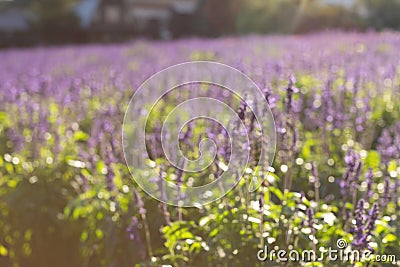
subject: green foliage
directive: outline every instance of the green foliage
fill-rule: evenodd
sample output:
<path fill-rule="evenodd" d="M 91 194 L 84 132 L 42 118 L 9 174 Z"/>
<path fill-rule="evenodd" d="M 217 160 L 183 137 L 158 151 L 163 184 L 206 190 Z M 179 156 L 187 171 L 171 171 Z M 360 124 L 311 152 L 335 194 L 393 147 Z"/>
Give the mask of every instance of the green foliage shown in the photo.
<path fill-rule="evenodd" d="M 300 2 L 299 0 L 293 1 L 289 0 L 279 1 L 272 1 L 252 0 L 243 4 L 242 11 L 238 14 L 237 23 L 237 28 L 240 33 L 256 32 L 261 33 L 287 33 L 292 32 L 295 26 L 297 14 L 299 9 Z"/>
<path fill-rule="evenodd" d="M 294 0 L 272 1 L 252 0 L 243 3 L 242 12 L 239 13 L 237 19 L 237 30 L 241 33 L 284 33 L 305 32 L 316 31 L 333 28 L 353 28 L 361 26 L 358 15 L 350 10 L 340 6 L 327 5 L 315 0 Z"/>

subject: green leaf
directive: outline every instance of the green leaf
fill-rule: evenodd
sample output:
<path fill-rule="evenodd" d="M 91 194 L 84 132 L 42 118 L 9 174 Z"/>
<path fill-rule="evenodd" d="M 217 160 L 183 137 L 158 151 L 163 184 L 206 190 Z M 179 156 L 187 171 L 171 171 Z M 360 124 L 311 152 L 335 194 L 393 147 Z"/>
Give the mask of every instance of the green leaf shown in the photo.
<path fill-rule="evenodd" d="M 283 199 L 283 194 L 281 190 L 275 187 L 269 187 L 270 192 L 272 192 L 278 199 L 282 201 Z"/>
<path fill-rule="evenodd" d="M 322 263 L 316 262 L 309 262 L 303 266 L 313 267 L 324 266 Z"/>
<path fill-rule="evenodd" d="M 191 246 L 190 244 L 189 252 L 196 252 L 196 253 L 200 251 L 202 247 L 200 242 L 194 242 Z"/>
<path fill-rule="evenodd" d="M 219 231 L 216 227 L 215 229 L 213 229 L 209 235 L 211 237 L 213 237 L 217 235 Z"/>
<path fill-rule="evenodd" d="M 397 167 L 396 162 L 395 160 L 391 160 L 389 163 L 388 167 L 388 171 L 389 173 L 392 172 L 396 172 Z"/>
<path fill-rule="evenodd" d="M 89 137 L 88 134 L 82 131 L 76 131 L 74 134 L 74 140 L 77 141 L 86 141 L 88 138 Z"/>
<path fill-rule="evenodd" d="M 385 243 L 393 242 L 397 240 L 397 237 L 396 236 L 392 234 L 390 234 L 386 235 L 383 239 L 382 242 Z"/>
<path fill-rule="evenodd" d="M 370 150 L 368 153 L 364 163 L 365 163 L 365 167 L 368 168 L 378 169 L 380 164 L 380 156 L 378 152 L 374 150 Z"/>
<path fill-rule="evenodd" d="M 8 181 L 8 183 L 7 184 L 9 188 L 14 188 L 18 185 L 18 181 L 13 179 L 13 180 Z"/>
<path fill-rule="evenodd" d="M 194 235 L 192 233 L 188 232 L 185 231 L 185 232 L 180 233 L 179 238 L 182 239 L 193 239 L 194 237 Z"/>
<path fill-rule="evenodd" d="M 8 255 L 8 251 L 7 248 L 1 245 L 0 246 L 0 256 L 7 256 Z"/>
<path fill-rule="evenodd" d="M 95 233 L 97 238 L 100 239 L 102 239 L 104 235 L 102 230 L 100 229 L 96 229 Z"/>
<path fill-rule="evenodd" d="M 0 125 L 4 125 L 6 127 L 10 125 L 11 123 L 9 118 L 7 114 L 8 113 L 2 112 L 0 112 L 0 123 L 1 121 Z"/>
<path fill-rule="evenodd" d="M 81 234 L 80 239 L 82 242 L 87 240 L 88 236 L 88 232 L 87 231 L 83 231 L 85 232 L 81 232 L 83 233 Z"/>

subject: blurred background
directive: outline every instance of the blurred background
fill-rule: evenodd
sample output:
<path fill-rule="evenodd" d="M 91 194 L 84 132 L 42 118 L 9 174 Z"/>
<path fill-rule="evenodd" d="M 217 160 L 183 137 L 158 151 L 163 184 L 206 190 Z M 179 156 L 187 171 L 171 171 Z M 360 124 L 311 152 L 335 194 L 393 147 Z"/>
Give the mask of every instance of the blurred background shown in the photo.
<path fill-rule="evenodd" d="M 400 0 L 274 0 L 270 1 L 260 0 L 251 0 L 245 1 L 233 0 L 82 0 L 0 0 L 0 46 L 4 47 L 15 46 L 25 46 L 51 44 L 102 42 L 116 42 L 129 40 L 139 37 L 155 39 L 165 39 L 180 38 L 190 36 L 201 36 L 214 37 L 224 35 L 234 35 L 256 33 L 264 34 L 269 33 L 302 33 L 320 31 L 331 29 L 357 30 L 362 31 L 368 30 L 399 29 L 400 25 Z"/>

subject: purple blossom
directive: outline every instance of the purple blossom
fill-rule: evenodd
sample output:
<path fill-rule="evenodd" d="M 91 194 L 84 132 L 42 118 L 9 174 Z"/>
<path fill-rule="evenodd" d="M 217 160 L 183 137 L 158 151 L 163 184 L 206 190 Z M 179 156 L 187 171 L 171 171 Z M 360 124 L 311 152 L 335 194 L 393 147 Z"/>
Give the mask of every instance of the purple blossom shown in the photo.
<path fill-rule="evenodd" d="M 294 107 L 293 102 L 293 96 L 294 94 L 299 92 L 299 89 L 295 86 L 296 80 L 296 79 L 293 74 L 289 76 L 289 81 L 286 90 L 286 98 L 285 103 L 287 112 L 290 114 L 292 111 Z"/>
<path fill-rule="evenodd" d="M 354 218 L 355 220 L 355 224 L 353 228 L 353 236 L 354 240 L 353 240 L 352 244 L 355 248 L 360 250 L 367 249 L 373 251 L 369 244 L 370 240 L 369 240 L 372 235 L 372 233 L 375 228 L 375 223 L 379 214 L 378 204 L 374 203 L 370 211 L 367 214 L 365 208 L 365 203 L 364 199 L 360 199 L 357 205 L 357 209 L 356 209 Z"/>
<path fill-rule="evenodd" d="M 144 203 L 137 190 L 135 190 L 133 192 L 134 194 L 134 198 L 136 202 L 136 206 L 137 204 L 139 214 L 145 214 L 146 212 L 146 210 L 144 206 Z"/>
<path fill-rule="evenodd" d="M 371 168 L 369 168 L 366 175 L 365 175 L 367 183 L 367 190 L 366 195 L 367 199 L 371 199 L 373 197 L 374 191 L 373 192 L 374 176 L 373 169 Z"/>
<path fill-rule="evenodd" d="M 134 216 L 133 216 L 129 225 L 126 229 L 126 230 L 128 234 L 129 239 L 133 241 L 134 240 L 139 240 L 140 242 L 140 236 L 138 234 L 138 219 Z"/>

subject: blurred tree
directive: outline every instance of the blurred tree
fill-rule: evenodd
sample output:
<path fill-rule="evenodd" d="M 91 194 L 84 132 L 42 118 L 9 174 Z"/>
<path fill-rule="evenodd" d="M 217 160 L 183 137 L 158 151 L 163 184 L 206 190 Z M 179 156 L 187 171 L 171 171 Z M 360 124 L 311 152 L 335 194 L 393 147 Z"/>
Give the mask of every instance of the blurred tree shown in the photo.
<path fill-rule="evenodd" d="M 30 1 L 30 6 L 36 17 L 33 21 L 33 25 L 42 29 L 48 30 L 52 30 L 67 29 L 78 25 L 78 19 L 73 12 L 73 8 L 77 1 L 78 0 L 43 0 L 39 1 Z"/>
<path fill-rule="evenodd" d="M 281 0 L 279 1 L 275 0 L 271 1 L 255 0 L 251 0 L 241 7 L 241 11 L 239 14 L 237 21 L 237 28 L 238 32 L 243 33 L 257 32 L 260 33 L 288 33 L 292 32 L 296 22 L 299 18 L 298 12 L 301 11 L 302 3 L 308 0 Z"/>
<path fill-rule="evenodd" d="M 27 0 L 17 0 L 18 3 L 29 7 L 33 14 L 33 17 L 30 22 L 32 27 L 32 32 L 37 35 L 35 39 L 42 42 L 59 43 L 74 42 L 79 39 L 79 19 L 75 14 L 73 8 L 79 0 L 41 0 L 37 1 Z"/>
<path fill-rule="evenodd" d="M 400 29 L 400 0 L 359 0 L 358 3 L 365 11 L 365 18 L 367 26 L 380 30 L 387 28 L 396 29 Z"/>
<path fill-rule="evenodd" d="M 301 21 L 297 25 L 295 31 L 300 33 L 307 32 L 316 31 L 320 31 L 328 29 L 361 29 L 363 25 L 361 18 L 353 9 L 349 9 L 345 7 L 337 5 L 332 5 L 318 4 L 306 9 L 303 14 Z"/>
<path fill-rule="evenodd" d="M 237 29 L 239 33 L 249 33 L 253 32 L 260 33 L 298 33 L 323 30 L 329 28 L 353 28 L 359 26 L 359 20 L 357 15 L 351 10 L 341 6 L 334 6 L 325 4 L 319 0 L 280 0 L 282 1 L 273 0 L 268 2 L 260 0 L 251 0 L 242 7 L 242 12 L 240 12 L 237 21 Z"/>

